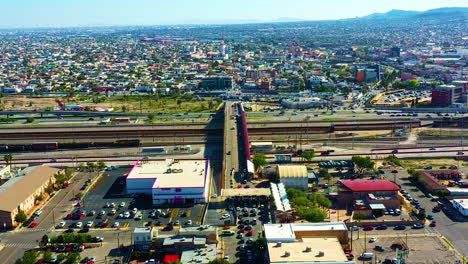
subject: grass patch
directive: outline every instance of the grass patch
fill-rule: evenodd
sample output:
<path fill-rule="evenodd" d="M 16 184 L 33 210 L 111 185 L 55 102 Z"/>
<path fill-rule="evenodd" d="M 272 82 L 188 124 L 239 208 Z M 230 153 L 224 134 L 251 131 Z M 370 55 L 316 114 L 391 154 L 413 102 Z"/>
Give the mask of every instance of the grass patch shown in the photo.
<path fill-rule="evenodd" d="M 402 167 L 408 169 L 422 169 L 428 166 L 430 166 L 434 167 L 434 169 L 444 166 L 449 167 L 452 165 L 456 165 L 457 163 L 458 162 L 452 159 L 441 158 L 439 159 L 400 159 L 399 162 L 400 162 Z"/>

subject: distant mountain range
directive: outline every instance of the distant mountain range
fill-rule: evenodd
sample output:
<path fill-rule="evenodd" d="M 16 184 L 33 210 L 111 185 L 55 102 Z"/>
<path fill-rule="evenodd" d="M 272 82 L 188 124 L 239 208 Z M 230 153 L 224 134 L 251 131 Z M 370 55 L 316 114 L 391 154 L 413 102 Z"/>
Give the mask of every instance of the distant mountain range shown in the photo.
<path fill-rule="evenodd" d="M 384 13 L 374 13 L 364 17 L 358 18 L 356 19 L 379 20 L 387 20 L 410 19 L 422 19 L 420 18 L 429 19 L 464 19 L 468 19 L 468 8 L 462 7 L 447 7 L 445 8 L 441 8 L 433 9 L 425 11 L 418 11 L 396 10 L 392 10 L 388 12 Z"/>

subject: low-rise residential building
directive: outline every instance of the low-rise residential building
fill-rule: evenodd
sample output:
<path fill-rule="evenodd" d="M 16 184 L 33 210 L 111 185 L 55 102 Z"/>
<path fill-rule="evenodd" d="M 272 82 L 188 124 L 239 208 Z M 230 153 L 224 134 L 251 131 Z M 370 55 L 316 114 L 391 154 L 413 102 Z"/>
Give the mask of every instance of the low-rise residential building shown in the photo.
<path fill-rule="evenodd" d="M 454 170 L 444 169 L 442 170 L 425 170 L 421 172 L 420 176 L 422 180 L 423 180 L 426 187 L 430 192 L 436 192 L 440 190 L 444 190 L 447 189 L 447 186 L 441 183 L 439 180 L 460 180 L 463 176 L 458 170 Z"/>
<path fill-rule="evenodd" d="M 20 209 L 27 214 L 31 213 L 35 206 L 35 197 L 42 195 L 45 189 L 49 184 L 53 184 L 55 181 L 54 175 L 61 171 L 58 169 L 42 165 L 40 166 L 30 167 L 23 170 L 18 177 L 13 177 L 0 187 L 0 228 L 8 229 L 16 226 L 17 224 L 14 220 Z"/>

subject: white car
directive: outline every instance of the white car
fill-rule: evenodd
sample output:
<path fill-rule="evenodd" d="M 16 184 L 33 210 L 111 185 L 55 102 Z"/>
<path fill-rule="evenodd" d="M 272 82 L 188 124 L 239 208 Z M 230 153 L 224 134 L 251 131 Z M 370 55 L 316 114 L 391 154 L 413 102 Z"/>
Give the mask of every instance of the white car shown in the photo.
<path fill-rule="evenodd" d="M 38 210 L 34 213 L 36 216 L 40 216 L 42 214 L 42 210 Z"/>
<path fill-rule="evenodd" d="M 119 205 L 119 207 L 124 207 L 125 206 L 125 202 L 121 202 Z"/>
<path fill-rule="evenodd" d="M 119 222 L 115 222 L 113 225 L 113 227 L 119 227 L 120 223 L 119 225 Z"/>
<path fill-rule="evenodd" d="M 113 208 L 110 212 L 111 215 L 115 215 L 116 214 L 116 210 L 114 209 Z"/>
<path fill-rule="evenodd" d="M 370 241 L 368 242 L 376 242 L 377 240 L 377 238 L 375 237 L 371 237 Z"/>
<path fill-rule="evenodd" d="M 88 221 L 86 225 L 88 228 L 92 227 L 93 225 L 93 221 Z"/>
<path fill-rule="evenodd" d="M 125 212 L 124 214 L 124 218 L 130 218 L 130 213 L 129 212 Z"/>
<path fill-rule="evenodd" d="M 83 222 L 78 222 L 74 225 L 78 228 L 81 228 L 83 224 L 81 223 Z"/>
<path fill-rule="evenodd" d="M 132 211 L 133 215 L 134 214 L 139 210 L 137 208 L 133 208 Z"/>
<path fill-rule="evenodd" d="M 63 228 L 66 224 L 67 223 L 63 221 L 59 223 L 58 228 Z"/>
<path fill-rule="evenodd" d="M 186 224 L 188 225 L 192 225 L 192 220 L 188 220 Z"/>

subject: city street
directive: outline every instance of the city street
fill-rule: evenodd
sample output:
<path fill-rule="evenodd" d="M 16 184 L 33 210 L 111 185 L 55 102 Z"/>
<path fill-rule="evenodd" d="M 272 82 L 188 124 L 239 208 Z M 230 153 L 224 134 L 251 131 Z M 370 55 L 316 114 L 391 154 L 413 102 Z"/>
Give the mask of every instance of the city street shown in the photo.
<path fill-rule="evenodd" d="M 434 215 L 437 222 L 437 226 L 434 229 L 449 240 L 462 255 L 468 255 L 468 225 L 467 223 L 468 219 L 462 219 L 454 221 L 450 218 L 442 211 L 438 213 L 432 213 L 432 208 L 436 206 L 437 202 L 433 201 L 425 196 L 420 190 L 409 181 L 409 174 L 404 170 L 398 170 L 398 174 L 391 173 L 392 170 L 385 170 L 385 175 L 387 179 L 392 180 L 396 179 L 396 183 L 401 185 L 403 189 L 407 191 L 413 197 L 418 199 L 421 203 L 422 207 L 426 208 L 427 213 Z M 448 208 L 452 205 L 446 204 Z"/>

